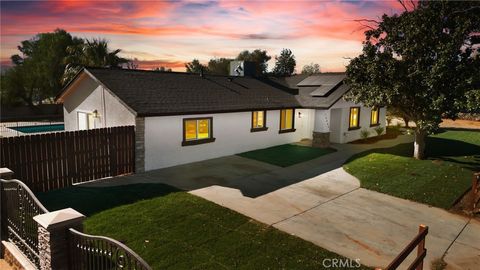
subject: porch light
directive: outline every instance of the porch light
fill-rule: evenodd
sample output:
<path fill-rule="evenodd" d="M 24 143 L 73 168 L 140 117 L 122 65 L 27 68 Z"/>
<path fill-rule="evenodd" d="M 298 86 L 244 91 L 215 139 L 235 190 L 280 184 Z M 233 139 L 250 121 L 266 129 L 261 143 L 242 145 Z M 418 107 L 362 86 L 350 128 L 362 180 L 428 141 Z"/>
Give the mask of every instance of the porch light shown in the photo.
<path fill-rule="evenodd" d="M 302 113 L 300 112 L 298 112 L 298 117 L 301 118 L 302 118 Z"/>
<path fill-rule="evenodd" d="M 95 118 L 99 118 L 100 116 L 98 112 L 98 110 L 94 110 L 92 113 L 93 117 Z"/>

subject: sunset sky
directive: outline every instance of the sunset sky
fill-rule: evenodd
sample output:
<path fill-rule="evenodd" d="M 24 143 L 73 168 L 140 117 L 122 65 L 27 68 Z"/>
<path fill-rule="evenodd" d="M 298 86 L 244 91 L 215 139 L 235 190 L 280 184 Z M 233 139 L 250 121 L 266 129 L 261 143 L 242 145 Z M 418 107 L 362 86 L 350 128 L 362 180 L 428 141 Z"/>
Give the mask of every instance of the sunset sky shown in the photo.
<path fill-rule="evenodd" d="M 312 62 L 320 64 L 322 71 L 342 71 L 348 62 L 347 58 L 356 56 L 361 50 L 363 32 L 359 23 L 354 19 L 378 19 L 383 13 L 392 14 L 402 10 L 397 1 L 253 1 L 231 0 L 207 1 L 57 1 L 1 1 L 1 66 L 9 65 L 11 54 L 19 53 L 16 48 L 22 40 L 28 39 L 40 32 L 49 32 L 61 27 L 76 36 L 88 38 L 105 38 L 110 42 L 111 48 L 121 48 L 123 57 L 139 59 L 140 68 L 147 69 L 162 66 L 166 66 L 178 71 L 185 71 L 184 64 L 197 57 L 203 63 L 214 57 L 235 57 L 241 50 L 265 49 L 272 57 L 269 68 L 273 67 L 273 57 L 283 48 L 290 48 L 297 58 L 297 72 L 304 65 Z"/>

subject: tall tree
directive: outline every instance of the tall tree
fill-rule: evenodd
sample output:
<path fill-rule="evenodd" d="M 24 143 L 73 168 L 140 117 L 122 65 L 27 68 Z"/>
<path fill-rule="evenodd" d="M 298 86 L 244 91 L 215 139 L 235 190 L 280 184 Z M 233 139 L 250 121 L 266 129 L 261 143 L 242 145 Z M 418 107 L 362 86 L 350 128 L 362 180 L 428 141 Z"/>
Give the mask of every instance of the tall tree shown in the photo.
<path fill-rule="evenodd" d="M 215 59 L 211 59 L 208 63 L 208 72 L 212 74 L 225 75 L 229 75 L 229 71 L 230 63 L 232 60 L 233 59 L 221 58 L 213 58 Z"/>
<path fill-rule="evenodd" d="M 152 70 L 152 71 L 163 72 L 172 72 L 172 70 L 173 69 L 162 66 L 159 66 L 161 67 L 157 67 L 153 69 Z"/>
<path fill-rule="evenodd" d="M 387 105 L 399 109 L 416 124 L 414 148 L 414 157 L 422 160 L 425 156 L 426 136 L 438 128 L 442 117 L 455 118 L 459 112 L 465 108 L 465 93 L 474 89 L 480 73 L 480 59 L 474 56 L 479 49 L 474 38 L 480 30 L 480 4 L 472 2 L 429 1 L 410 2 L 411 8 L 407 11 L 407 3 L 400 1 L 406 10 L 401 15 L 385 16 L 367 31 L 362 54 L 351 61 L 347 68 L 347 82 L 350 87 L 349 99 L 355 102 L 361 102 L 370 107 Z"/>
<path fill-rule="evenodd" d="M 312 63 L 305 65 L 302 69 L 301 74 L 309 74 L 307 75 L 317 74 L 321 72 L 320 69 L 320 65 L 316 63 Z"/>
<path fill-rule="evenodd" d="M 193 73 L 207 72 L 207 69 L 204 65 L 200 63 L 198 59 L 193 59 L 192 62 L 187 63 L 185 64 L 186 72 Z"/>
<path fill-rule="evenodd" d="M 70 81 L 81 68 L 86 66 L 93 67 L 121 67 L 129 62 L 129 60 L 118 56 L 121 51 L 120 49 L 111 50 L 108 45 L 108 41 L 101 39 L 94 39 L 90 40 L 86 39 L 84 42 L 70 46 L 66 49 L 68 54 L 65 60 L 66 66 L 64 76 L 64 83 Z"/>
<path fill-rule="evenodd" d="M 252 51 L 245 50 L 239 53 L 239 54 L 236 58 L 236 60 L 247 61 L 255 62 L 257 65 L 257 74 L 267 74 L 268 62 L 271 58 L 272 57 L 268 55 L 266 50 L 256 49 Z"/>
<path fill-rule="evenodd" d="M 28 105 L 33 106 L 34 101 L 36 101 L 40 93 L 39 88 L 35 87 L 35 79 L 32 78 L 32 76 L 36 76 L 31 72 L 26 72 L 26 68 L 31 66 L 19 65 L 8 69 L 1 76 L 0 83 L 1 81 L 1 87 L 0 91 L 1 95 L 0 100 L 2 105 L 18 106 L 24 104 Z"/>
<path fill-rule="evenodd" d="M 8 92 L 10 96 L 14 95 L 20 97 L 24 103 L 31 106 L 49 99 L 52 100 L 63 86 L 62 82 L 62 78 L 65 68 L 64 59 L 67 54 L 66 48 L 72 45 L 82 42 L 82 40 L 72 36 L 64 30 L 58 29 L 50 33 L 41 33 L 28 40 L 23 40 L 18 48 L 22 55 L 15 54 L 11 58 L 14 65 L 5 75 L 5 87 L 2 91 Z"/>
<path fill-rule="evenodd" d="M 274 70 L 273 68 L 273 73 L 278 76 L 288 76 L 293 74 L 295 70 L 296 64 L 296 62 L 295 57 L 290 49 L 282 49 L 280 56 L 276 56 L 275 59 L 276 60 Z"/>

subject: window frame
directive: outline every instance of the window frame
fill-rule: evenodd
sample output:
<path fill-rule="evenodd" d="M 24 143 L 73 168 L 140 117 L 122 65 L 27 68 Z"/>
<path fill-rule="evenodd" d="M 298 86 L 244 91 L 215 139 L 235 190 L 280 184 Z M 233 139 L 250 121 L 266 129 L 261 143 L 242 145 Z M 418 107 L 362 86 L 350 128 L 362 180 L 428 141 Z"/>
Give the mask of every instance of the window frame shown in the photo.
<path fill-rule="evenodd" d="M 379 117 L 380 119 L 380 107 L 376 107 L 378 108 L 372 108 L 370 115 L 370 127 L 379 126 L 380 124 Z M 372 114 L 375 110 L 376 112 L 376 121 L 377 121 L 376 123 L 372 123 Z"/>
<path fill-rule="evenodd" d="M 279 134 L 285 133 L 294 132 L 296 131 L 295 126 L 295 108 L 286 108 L 284 109 L 280 109 Z M 289 110 L 290 109 L 292 110 L 292 128 L 288 129 L 282 129 L 282 112 L 285 111 Z"/>
<path fill-rule="evenodd" d="M 360 123 L 361 107 L 359 106 L 354 106 L 349 108 L 348 126 L 349 127 L 348 130 L 356 130 L 361 128 Z M 351 125 L 352 109 L 356 109 L 355 108 L 358 110 L 357 117 L 357 125 L 353 127 Z"/>
<path fill-rule="evenodd" d="M 89 111 L 79 110 L 77 112 L 77 130 L 88 130 L 95 129 L 96 127 L 95 123 L 95 119 L 93 116 L 92 112 Z M 85 129 L 80 129 L 80 114 L 85 115 Z"/>
<path fill-rule="evenodd" d="M 254 110 L 256 111 L 252 111 L 251 116 L 251 127 L 250 131 L 253 132 L 265 131 L 269 129 L 268 128 L 266 125 L 267 123 L 267 110 Z M 263 112 L 263 127 L 254 127 L 254 116 L 255 112 Z M 258 122 L 258 119 L 257 120 Z"/>
<path fill-rule="evenodd" d="M 197 117 L 195 118 L 183 118 L 182 121 L 183 123 L 182 146 L 196 145 L 201 144 L 213 142 L 216 140 L 213 136 L 213 117 Z M 197 138 L 198 136 L 198 121 L 200 120 L 209 120 L 209 138 L 199 139 L 195 139 L 187 140 L 186 137 L 186 125 L 187 121 L 196 121 L 197 123 Z"/>

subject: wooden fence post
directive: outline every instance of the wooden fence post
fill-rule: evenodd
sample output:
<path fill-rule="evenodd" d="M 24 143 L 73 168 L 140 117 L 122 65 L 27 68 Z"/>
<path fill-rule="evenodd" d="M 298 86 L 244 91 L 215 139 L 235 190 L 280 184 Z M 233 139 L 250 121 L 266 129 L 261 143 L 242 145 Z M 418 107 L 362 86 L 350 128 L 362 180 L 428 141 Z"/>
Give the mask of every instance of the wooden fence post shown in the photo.
<path fill-rule="evenodd" d="M 422 254 L 425 250 L 425 236 L 420 242 L 418 245 L 417 253 L 417 257 L 421 256 Z M 417 266 L 416 270 L 423 270 L 423 264 L 424 260 L 422 259 L 420 264 Z M 419 233 L 422 233 L 426 228 L 426 226 L 422 224 L 419 227 Z"/>
<path fill-rule="evenodd" d="M 477 172 L 473 174 L 472 183 L 472 196 L 471 194 L 472 200 L 473 210 L 474 212 L 477 206 L 478 197 L 479 189 L 479 184 L 480 172 Z"/>

